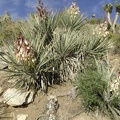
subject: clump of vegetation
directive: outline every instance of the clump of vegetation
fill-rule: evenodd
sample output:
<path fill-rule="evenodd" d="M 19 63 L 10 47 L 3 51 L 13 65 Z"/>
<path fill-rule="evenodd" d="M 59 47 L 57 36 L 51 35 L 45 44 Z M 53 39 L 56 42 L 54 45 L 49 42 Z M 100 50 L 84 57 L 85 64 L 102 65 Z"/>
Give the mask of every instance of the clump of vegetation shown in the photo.
<path fill-rule="evenodd" d="M 6 42 L 4 41 L 10 41 L 16 38 L 18 34 L 20 31 L 20 27 L 21 27 L 23 23 L 22 24 L 22 20 L 19 20 L 13 21 L 9 13 L 10 12 L 6 12 L 4 16 L 0 16 L 0 45 L 3 45 L 2 41 Z"/>
<path fill-rule="evenodd" d="M 87 111 L 94 111 L 98 110 L 103 114 L 111 117 L 111 119 L 115 120 L 119 120 L 120 118 L 120 99 L 119 95 L 120 95 L 119 91 L 119 87 L 118 86 L 116 87 L 114 82 L 112 81 L 119 81 L 119 79 L 113 72 L 106 63 L 99 61 L 93 60 L 93 58 L 91 63 L 90 61 L 90 64 L 88 68 L 84 69 L 84 71 L 79 73 L 77 79 L 77 83 L 79 94 L 82 98 L 83 105 Z"/>
<path fill-rule="evenodd" d="M 110 40 L 112 44 L 112 50 L 114 54 L 119 54 L 120 52 L 120 34 L 118 33 L 114 34 L 111 34 Z"/>
<path fill-rule="evenodd" d="M 100 17 L 102 18 L 98 18 L 92 17 L 88 20 L 88 24 L 89 23 L 93 25 L 95 24 L 99 24 L 103 22 L 104 20 L 104 18 Z"/>
<path fill-rule="evenodd" d="M 109 66 L 106 62 L 106 55 L 108 51 L 109 39 L 109 33 L 107 23 L 106 21 L 100 24 L 95 28 L 95 26 L 85 22 L 86 18 L 84 16 L 80 11 L 78 6 L 73 2 L 71 6 L 67 9 L 60 11 L 55 14 L 53 14 L 49 11 L 47 9 L 41 1 L 42 0 L 38 0 L 38 5 L 35 13 L 31 13 L 28 18 L 25 22 L 24 27 L 19 28 L 20 23 L 18 26 L 12 21 L 8 13 L 5 15 L 7 15 L 1 23 L 5 23 L 5 29 L 2 25 L 2 29 L 0 31 L 0 38 L 3 42 L 5 47 L 5 51 L 0 52 L 0 59 L 8 64 L 8 68 L 2 70 L 9 73 L 7 77 L 10 79 L 16 79 L 12 87 L 16 87 L 23 90 L 32 90 L 36 92 L 41 89 L 47 94 L 48 86 L 58 82 L 68 81 L 68 80 L 75 81 L 78 86 L 79 94 L 83 100 L 83 104 L 87 111 L 94 111 L 98 110 L 107 115 L 109 114 L 113 119 L 118 120 L 120 119 L 120 109 L 119 84 L 114 82 L 116 79 L 114 75 L 110 70 Z M 112 25 L 109 18 L 113 8 L 111 4 L 106 4 L 104 8 L 108 15 L 108 21 L 114 32 L 114 24 L 116 23 L 117 17 Z M 9 21 L 16 28 L 15 32 L 10 25 L 10 34 L 3 35 L 3 33 L 7 33 L 6 29 Z M 116 11 L 119 12 L 119 5 L 116 1 Z M 96 20 L 90 22 L 97 23 L 102 20 L 101 19 Z M 16 35 L 19 31 L 20 33 L 17 38 Z M 114 88 L 114 83 L 118 87 Z M 10 41 L 6 41 L 9 37 Z M 77 75 L 77 81 L 75 79 Z"/>

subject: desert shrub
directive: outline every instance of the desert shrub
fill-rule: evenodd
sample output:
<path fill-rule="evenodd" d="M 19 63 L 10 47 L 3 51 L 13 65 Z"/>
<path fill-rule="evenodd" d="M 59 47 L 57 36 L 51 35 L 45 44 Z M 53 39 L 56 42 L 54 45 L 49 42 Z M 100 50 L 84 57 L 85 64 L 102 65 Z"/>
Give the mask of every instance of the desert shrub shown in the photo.
<path fill-rule="evenodd" d="M 113 47 L 112 48 L 113 53 L 118 54 L 119 54 L 120 50 L 120 36 L 119 38 L 120 34 L 118 33 L 113 33 L 115 34 L 111 34 L 111 38 L 110 39 L 112 43 Z"/>
<path fill-rule="evenodd" d="M 97 61 L 93 59 L 92 58 L 92 62 L 90 62 L 90 64 L 84 71 L 79 73 L 77 79 L 76 85 L 78 86 L 78 95 L 82 97 L 82 101 L 83 105 L 84 106 L 86 111 L 94 111 L 99 110 L 102 114 L 107 115 L 111 117 L 111 119 L 118 120 L 120 119 L 120 104 L 119 89 L 118 86 L 116 90 L 114 85 L 114 89 L 112 88 L 111 90 L 111 86 L 116 83 L 111 82 L 117 79 L 119 82 L 119 80 L 115 75 L 113 72 L 113 70 L 111 70 L 105 62 Z"/>
<path fill-rule="evenodd" d="M 20 28 L 22 25 L 23 24 L 21 20 L 21 22 L 16 21 L 18 20 L 15 21 L 14 22 L 8 13 L 6 14 L 0 18 L 0 41 L 3 46 L 2 41 L 9 41 L 15 39 L 15 36 L 16 38 L 19 32 L 20 32 Z"/>
<path fill-rule="evenodd" d="M 104 18 L 91 18 L 87 21 L 91 24 L 99 24 L 103 22 L 104 20 Z"/>

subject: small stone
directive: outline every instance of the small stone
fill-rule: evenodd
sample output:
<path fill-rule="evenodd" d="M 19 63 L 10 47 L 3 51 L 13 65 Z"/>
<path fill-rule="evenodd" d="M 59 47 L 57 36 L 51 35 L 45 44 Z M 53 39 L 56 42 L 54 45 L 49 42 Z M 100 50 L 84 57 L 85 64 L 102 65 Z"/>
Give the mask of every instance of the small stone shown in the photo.
<path fill-rule="evenodd" d="M 34 97 L 34 92 L 30 91 L 29 95 L 25 103 L 26 104 L 28 104 L 32 102 Z"/>
<path fill-rule="evenodd" d="M 17 116 L 17 120 L 26 120 L 28 116 L 28 114 L 18 114 Z"/>
<path fill-rule="evenodd" d="M 46 107 L 47 109 L 46 114 L 49 116 L 49 120 L 56 120 L 56 114 L 59 104 L 58 106 L 58 101 L 56 96 L 50 95 L 48 97 L 48 102 Z"/>
<path fill-rule="evenodd" d="M 3 91 L 3 89 L 0 85 L 0 95 L 2 95 Z"/>
<path fill-rule="evenodd" d="M 71 91 L 71 96 L 74 100 L 77 96 L 77 87 L 76 86 L 72 88 Z"/>
<path fill-rule="evenodd" d="M 4 102 L 3 101 L 3 98 L 0 98 L 0 103 Z"/>
<path fill-rule="evenodd" d="M 50 114 L 49 119 L 50 120 L 56 120 L 56 115 L 52 114 Z"/>
<path fill-rule="evenodd" d="M 48 100 L 50 100 L 54 99 L 54 101 L 58 101 L 56 96 L 52 95 L 48 95 Z"/>

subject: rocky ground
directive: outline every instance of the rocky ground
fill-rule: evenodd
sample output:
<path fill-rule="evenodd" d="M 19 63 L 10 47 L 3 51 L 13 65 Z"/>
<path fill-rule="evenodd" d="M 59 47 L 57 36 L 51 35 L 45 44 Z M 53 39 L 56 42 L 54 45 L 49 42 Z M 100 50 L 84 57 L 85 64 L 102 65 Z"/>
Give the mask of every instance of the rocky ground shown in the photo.
<path fill-rule="evenodd" d="M 54 109 L 56 112 L 56 120 L 110 120 L 108 117 L 104 116 L 103 117 L 100 113 L 96 112 L 96 114 L 92 113 L 85 113 L 81 103 L 81 99 L 77 97 L 76 98 L 74 94 L 71 94 L 71 92 L 74 87 L 72 83 L 70 82 L 66 82 L 59 85 L 54 85 L 53 87 L 49 87 L 48 93 L 47 95 L 43 95 L 43 93 L 39 91 L 38 94 L 36 94 L 33 102 L 28 105 L 24 105 L 20 107 L 13 107 L 4 105 L 8 108 L 7 109 L 8 113 L 3 116 L 10 116 L 12 117 L 11 120 L 51 120 L 46 117 L 46 114 L 50 114 L 48 112 L 49 107 L 50 108 L 48 104 L 49 104 L 49 98 L 50 96 L 54 96 L 57 101 L 54 105 L 56 106 L 56 109 Z M 113 58 L 112 54 L 109 58 L 110 58 L 110 61 L 112 64 L 117 66 L 116 69 L 120 67 L 120 59 L 119 55 L 114 56 Z M 4 74 L 2 73 L 0 73 L 0 84 L 2 84 Z M 7 120 L 7 118 L 1 118 L 1 120 Z M 7 83 L 6 88 L 8 85 Z M 3 107 L 4 108 L 0 108 L 1 109 L 5 108 Z M 22 118 L 19 117 L 22 116 Z"/>
<path fill-rule="evenodd" d="M 108 118 L 100 115 L 101 114 L 96 115 L 91 113 L 92 114 L 85 113 L 83 107 L 82 107 L 80 98 L 73 98 L 69 95 L 65 94 L 68 93 L 65 91 L 70 91 L 73 86 L 71 83 L 65 83 L 61 85 L 55 85 L 54 88 L 49 88 L 49 92 L 48 93 L 49 95 L 44 95 L 43 94 L 42 92 L 36 95 L 34 100 L 35 101 L 30 104 L 25 106 L 17 107 L 13 107 L 7 106 L 8 110 L 11 113 L 7 115 L 10 116 L 8 115 L 12 116 L 14 118 L 13 120 L 18 120 L 17 117 L 19 115 L 26 115 L 27 117 L 27 119 L 25 120 L 50 120 L 45 117 L 46 116 L 47 108 L 48 98 L 50 94 L 51 95 L 56 96 L 58 95 L 57 99 L 58 101 L 58 106 L 59 106 L 57 110 L 56 117 L 57 115 L 57 120 L 96 120 L 96 119 L 96 117 L 100 119 L 97 119 L 98 120 L 109 120 Z M 2 119 L 5 120 L 7 119 Z M 12 117 L 11 119 L 12 120 Z"/>

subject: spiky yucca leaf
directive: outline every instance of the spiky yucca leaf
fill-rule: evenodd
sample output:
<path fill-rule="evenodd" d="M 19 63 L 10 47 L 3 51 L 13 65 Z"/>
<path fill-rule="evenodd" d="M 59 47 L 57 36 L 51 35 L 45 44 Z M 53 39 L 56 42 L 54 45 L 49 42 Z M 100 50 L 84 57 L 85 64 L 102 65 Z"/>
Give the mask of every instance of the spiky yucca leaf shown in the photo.
<path fill-rule="evenodd" d="M 78 33 L 76 33 L 73 31 L 74 32 L 69 31 L 65 33 L 61 32 L 56 32 L 53 37 L 54 37 L 53 40 L 54 38 L 53 43 L 55 51 L 55 53 L 56 51 L 58 55 L 61 60 L 64 59 L 68 58 L 69 57 L 74 56 L 74 55 L 76 51 L 79 46 L 79 40 Z"/>
<path fill-rule="evenodd" d="M 46 43 L 44 43 L 45 45 L 50 43 L 53 36 L 51 35 L 53 35 L 53 31 L 54 31 L 58 24 L 59 18 L 58 18 L 53 14 L 49 14 L 48 17 L 41 20 L 41 17 L 40 16 L 36 16 L 36 14 L 31 14 L 30 13 L 29 18 L 27 21 L 26 26 L 22 27 L 23 34 L 24 32 L 25 34 L 24 34 L 27 38 L 27 36 L 32 36 L 34 38 L 40 34 L 43 38 L 43 36 L 47 38 L 46 39 L 44 42 Z M 31 32 L 27 32 L 27 35 L 25 32 L 25 31 L 29 31 Z"/>
<path fill-rule="evenodd" d="M 78 67 L 78 63 L 80 66 L 78 59 L 80 59 L 76 57 L 78 57 L 76 53 L 77 53 L 77 51 L 80 46 L 79 38 L 78 33 L 77 33 L 73 31 L 68 31 L 63 33 L 63 30 L 62 32 L 58 31 L 56 31 L 53 36 L 53 46 L 55 58 L 55 60 L 59 61 L 56 63 L 60 65 L 60 71 L 62 71 L 63 77 L 66 73 L 67 75 L 67 71 L 69 74 L 71 70 L 72 73 L 73 69 L 77 69 Z"/>
<path fill-rule="evenodd" d="M 71 16 L 67 10 L 63 10 L 62 12 L 57 12 L 59 13 L 55 16 L 58 18 L 59 18 L 59 21 L 60 19 L 58 26 L 61 28 L 65 28 L 63 29 L 74 31 L 82 29 L 81 28 L 85 23 L 85 18 L 83 14 L 81 14 L 77 16 L 73 19 L 72 20 Z"/>
<path fill-rule="evenodd" d="M 93 28 L 89 29 L 89 31 L 87 30 L 83 33 L 85 34 L 80 36 L 82 36 L 81 39 L 83 39 L 83 49 L 85 52 L 87 57 L 88 56 L 90 55 L 90 56 L 94 55 L 95 57 L 100 56 L 98 57 L 106 55 L 107 52 L 109 48 L 109 41 L 107 37 L 103 38 L 99 38 L 97 35 L 93 35 L 92 31 L 91 33 L 92 29 Z"/>

